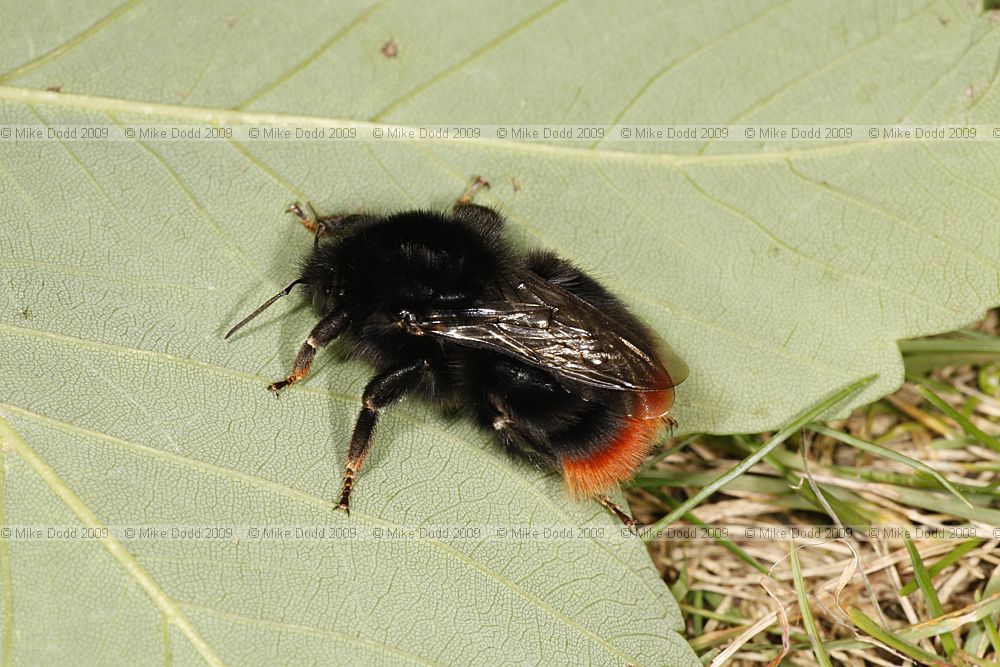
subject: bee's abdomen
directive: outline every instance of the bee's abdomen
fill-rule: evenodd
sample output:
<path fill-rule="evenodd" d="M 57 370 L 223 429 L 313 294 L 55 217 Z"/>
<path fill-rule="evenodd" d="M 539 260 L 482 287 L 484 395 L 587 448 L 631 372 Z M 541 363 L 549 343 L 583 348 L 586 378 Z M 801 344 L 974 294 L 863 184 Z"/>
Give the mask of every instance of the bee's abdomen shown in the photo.
<path fill-rule="evenodd" d="M 602 445 L 581 454 L 568 454 L 561 457 L 562 471 L 567 489 L 574 495 L 592 496 L 608 492 L 624 481 L 630 479 L 649 453 L 655 439 L 665 422 L 660 418 L 630 417 L 625 419 L 617 432 Z M 673 390 L 649 393 L 644 399 L 650 404 L 659 404 L 665 407 L 673 401 Z"/>

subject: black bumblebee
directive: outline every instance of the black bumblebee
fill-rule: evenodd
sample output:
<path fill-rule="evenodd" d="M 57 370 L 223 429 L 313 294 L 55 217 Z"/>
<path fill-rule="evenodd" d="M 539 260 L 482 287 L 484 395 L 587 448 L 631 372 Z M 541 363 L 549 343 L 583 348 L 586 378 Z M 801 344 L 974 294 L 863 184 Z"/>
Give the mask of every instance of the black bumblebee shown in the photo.
<path fill-rule="evenodd" d="M 303 262 L 300 276 L 229 331 L 227 338 L 294 287 L 304 285 L 321 319 L 300 348 L 290 376 L 269 386 L 275 393 L 305 377 L 317 351 L 338 337 L 377 370 L 363 392 L 363 405 L 351 437 L 339 507 L 347 511 L 354 480 L 369 451 L 380 412 L 409 393 L 468 414 L 484 429 L 494 433 L 507 451 L 540 467 L 561 471 L 570 492 L 596 498 L 630 526 L 632 520 L 604 495 L 632 475 L 646 455 L 673 402 L 674 388 L 686 371 L 676 359 L 668 372 L 664 351 L 652 333 L 609 292 L 575 266 L 548 251 L 519 252 L 504 239 L 504 219 L 497 211 L 471 203 L 472 195 L 487 182 L 477 177 L 450 212 L 408 211 L 387 215 L 356 214 L 320 217 L 296 203 L 289 208 L 315 236 L 314 248 Z"/>

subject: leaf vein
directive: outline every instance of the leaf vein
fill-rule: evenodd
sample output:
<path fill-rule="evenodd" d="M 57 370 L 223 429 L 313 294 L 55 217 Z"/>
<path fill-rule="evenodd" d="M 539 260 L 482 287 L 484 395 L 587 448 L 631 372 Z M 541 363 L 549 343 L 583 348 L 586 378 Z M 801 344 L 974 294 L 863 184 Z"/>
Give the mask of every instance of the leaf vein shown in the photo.
<path fill-rule="evenodd" d="M 205 661 L 214 667 L 223 667 L 224 663 L 176 603 L 115 536 L 109 533 L 99 541 L 109 554 L 146 593 L 163 614 L 167 616 L 172 624 L 178 627 Z M 88 527 L 103 530 L 106 526 L 86 503 L 67 485 L 53 468 L 32 449 L 4 418 L 0 416 L 0 436 L 52 491 L 76 516 L 81 523 Z M 15 407 L 16 412 L 32 414 Z"/>
<path fill-rule="evenodd" d="M 139 4 L 141 0 L 128 0 L 92 25 L 69 40 L 34 59 L 0 76 L 0 84 L 18 78 L 32 70 L 49 63 L 78 47 Z"/>
<path fill-rule="evenodd" d="M 3 588 L 4 631 L 3 638 L 3 666 L 10 667 L 13 663 L 13 650 L 15 639 L 13 580 L 9 548 L 9 538 L 0 536 L 0 584 Z M 5 489 L 6 483 L 6 472 L 4 468 L 0 468 L 0 526 L 7 527 L 6 504 L 7 490 Z M 0 454 L 0 462 L 2 462 L 2 454 Z"/>
<path fill-rule="evenodd" d="M 209 363 L 165 353 L 120 346 L 0 323 L 0 329 L 16 335 L 35 336 L 66 345 L 77 345 L 118 354 L 132 354 L 149 358 L 164 363 L 173 363 L 196 368 L 264 386 L 267 382 L 266 378 Z M 548 495 L 520 475 L 511 473 L 504 467 L 498 466 L 498 459 L 492 456 L 484 449 L 439 428 L 415 413 L 397 407 L 393 414 L 438 437 L 462 446 L 487 463 L 507 473 L 508 477 L 568 523 L 573 524 L 570 516 Z M 301 385 L 293 385 L 284 391 L 316 395 L 343 402 L 351 406 L 358 404 L 358 397 L 323 389 Z M 597 549 L 623 565 L 626 565 L 613 550 L 593 537 L 588 537 L 589 542 Z M 651 592 L 650 584 L 641 572 L 625 567 L 623 569 L 635 577 Z M 167 456 L 171 454 L 150 448 Z"/>
<path fill-rule="evenodd" d="M 713 49 L 778 9 L 786 6 L 795 0 L 784 0 L 784 2 L 773 4 L 766 10 L 755 15 L 743 23 L 738 25 L 695 48 L 668 63 L 652 75 L 639 87 L 633 96 L 612 119 L 609 125 L 614 126 L 628 113 L 649 90 L 653 86 L 668 73 L 708 50 Z M 590 148 L 595 148 L 610 137 L 604 137 L 591 144 Z"/>
<path fill-rule="evenodd" d="M 168 452 L 143 444 L 88 429 L 11 404 L 0 403 L 0 410 L 32 420 L 69 433 L 143 453 L 151 457 L 250 484 L 308 504 L 333 510 L 336 506 L 334 502 L 287 486 L 279 482 L 215 464 Z M 418 532 L 415 538 L 458 562 L 478 571 L 594 644 L 621 658 L 634 664 L 636 659 L 605 640 L 544 600 L 501 574 L 450 545 L 422 535 Z M 36 470 L 70 508 L 87 516 L 86 524 L 95 527 L 104 527 L 68 486 L 17 436 L 13 443 L 16 450 L 33 466 L 45 466 Z M 115 556 L 129 559 L 129 574 L 144 577 L 140 583 L 154 587 L 160 599 L 154 600 L 172 610 L 171 619 L 177 625 L 181 625 L 183 617 L 192 633 L 198 633 L 184 615 L 178 603 L 167 595 L 129 552 L 113 536 L 106 539 L 114 544 Z M 402 529 L 406 527 L 381 517 L 354 510 L 351 514 L 351 519 L 362 519 L 385 528 Z M 0 436 L 15 433 L 0 416 Z M 211 662 L 204 652 L 203 657 L 212 664 L 223 664 L 217 657 Z M 202 638 L 205 649 L 211 650 Z M 192 634 L 186 633 L 193 642 Z"/>
<path fill-rule="evenodd" d="M 315 62 L 326 52 L 346 37 L 361 24 L 370 18 L 372 14 L 385 3 L 380 1 L 375 3 L 371 6 L 358 14 L 341 29 L 335 33 L 304 59 L 279 77 L 256 91 L 234 106 L 235 109 L 244 109 L 289 81 Z"/>
<path fill-rule="evenodd" d="M 465 58 L 442 70 L 431 78 L 392 101 L 380 111 L 369 119 L 373 122 L 377 122 L 402 105 L 452 75 L 497 47 L 505 41 L 518 33 L 567 2 L 567 0 L 557 0 L 513 26 L 479 48 Z"/>
<path fill-rule="evenodd" d="M 912 229 L 925 237 L 934 239 L 976 261 L 989 270 L 994 270 L 994 262 L 970 249 L 947 241 L 944 236 L 938 237 L 915 222 L 874 202 L 868 201 L 858 195 L 852 194 L 829 184 L 822 186 L 800 172 L 789 162 L 788 165 L 790 172 L 813 187 L 821 189 L 837 196 L 842 199 L 859 207 L 864 208 Z M 953 310 L 956 314 L 961 311 Z"/>
<path fill-rule="evenodd" d="M 168 290 L 182 290 L 196 292 L 203 292 L 216 290 L 215 286 L 209 285 L 193 285 L 182 283 L 174 283 L 158 281 L 144 280 L 128 275 L 115 272 L 107 272 L 101 273 L 84 269 L 74 266 L 36 260 L 0 257 L 0 265 L 17 266 L 61 273 L 104 281 L 109 280 L 142 286 L 161 288 Z"/>
<path fill-rule="evenodd" d="M 173 167 L 144 141 L 133 139 L 133 143 L 144 150 L 171 178 L 176 184 L 179 190 L 184 194 L 200 217 L 206 221 L 213 232 L 221 241 L 227 255 L 238 257 L 244 266 L 257 275 L 263 277 L 263 272 L 250 260 L 245 251 L 208 212 L 202 203 L 198 200 L 190 187 Z"/>
<path fill-rule="evenodd" d="M 904 20 L 894 22 L 890 30 L 883 32 L 879 32 L 872 38 L 845 51 L 837 57 L 816 68 L 810 70 L 796 79 L 785 83 L 774 90 L 770 94 L 759 99 L 723 124 L 730 125 L 738 123 L 753 113 L 765 107 L 778 98 L 822 73 L 829 70 L 843 61 L 857 54 L 896 32 L 902 26 L 908 23 L 932 7 L 935 3 L 929 2 Z M 698 153 L 703 153 L 715 140 L 706 143 Z"/>
<path fill-rule="evenodd" d="M 354 128 L 371 129 L 376 123 L 334 118 L 273 113 L 232 111 L 227 109 L 147 102 L 127 99 L 53 92 L 34 89 L 0 86 L 0 100 L 10 100 L 27 105 L 42 104 L 59 107 L 164 117 L 222 126 L 241 125 L 292 127 Z M 614 150 L 598 150 L 538 142 L 503 141 L 482 138 L 441 140 L 434 142 L 451 145 L 473 146 L 479 149 L 571 158 L 584 162 L 616 160 L 635 164 L 680 165 L 693 163 L 703 165 L 764 164 L 783 161 L 789 158 L 822 157 L 848 154 L 880 148 L 896 141 L 883 139 L 835 144 L 800 149 L 748 153 L 694 154 L 651 153 Z M 239 151 L 246 152 L 237 142 L 230 141 Z M 398 124 L 393 126 L 415 130 L 417 128 Z M 277 175 L 271 174 L 277 180 L 281 180 Z"/>
<path fill-rule="evenodd" d="M 953 315 L 962 312 L 956 308 L 949 307 L 913 294 L 864 277 L 860 274 L 853 274 L 835 265 L 812 256 L 792 245 L 770 230 L 762 223 L 729 202 L 716 195 L 711 194 L 684 172 L 684 176 L 692 186 L 709 201 L 728 211 L 735 216 L 743 219 L 772 241 L 780 245 L 791 253 L 810 263 L 820 266 L 848 279 L 875 287 L 878 291 L 884 291 L 909 299 L 926 306 Z"/>
<path fill-rule="evenodd" d="M 275 621 L 256 618 L 186 601 L 178 601 L 181 606 L 242 624 L 271 629 L 281 632 L 289 632 L 330 638 L 342 642 L 347 642 L 357 644 L 371 650 L 383 650 L 413 663 L 435 667 L 444 664 L 427 660 L 415 654 L 407 652 L 383 642 L 358 636 L 327 629 L 290 623 L 285 621 Z"/>

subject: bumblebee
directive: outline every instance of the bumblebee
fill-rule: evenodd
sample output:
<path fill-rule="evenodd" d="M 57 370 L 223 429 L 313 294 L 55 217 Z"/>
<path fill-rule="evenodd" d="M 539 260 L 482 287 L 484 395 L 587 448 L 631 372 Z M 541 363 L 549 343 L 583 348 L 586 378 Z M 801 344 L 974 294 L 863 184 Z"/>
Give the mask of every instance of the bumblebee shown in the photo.
<path fill-rule="evenodd" d="M 518 251 L 504 236 L 505 219 L 497 210 L 471 203 L 474 193 L 487 182 L 477 177 L 450 211 L 411 210 L 386 215 L 360 214 L 321 216 L 297 203 L 288 207 L 314 235 L 313 249 L 304 259 L 299 277 L 231 329 L 226 338 L 301 284 L 320 318 L 298 351 L 291 374 L 268 387 L 275 393 L 305 378 L 317 352 L 337 338 L 376 370 L 363 392 L 362 404 L 349 445 L 339 507 L 348 512 L 352 489 L 372 444 L 380 414 L 408 394 L 438 406 L 463 412 L 496 438 L 505 451 L 536 466 L 560 472 L 571 495 L 593 497 L 631 527 L 633 520 L 606 495 L 634 474 L 664 424 L 674 425 L 668 413 L 686 369 L 614 295 L 573 264 L 546 250 Z"/>

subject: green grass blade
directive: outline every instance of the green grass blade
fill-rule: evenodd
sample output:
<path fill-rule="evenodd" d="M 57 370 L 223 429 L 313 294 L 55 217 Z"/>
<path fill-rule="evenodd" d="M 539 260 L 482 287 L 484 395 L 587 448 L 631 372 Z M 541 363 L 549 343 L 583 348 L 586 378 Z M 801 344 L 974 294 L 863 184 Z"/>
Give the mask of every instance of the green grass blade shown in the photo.
<path fill-rule="evenodd" d="M 921 385 L 916 388 L 925 399 L 956 422 L 964 431 L 985 446 L 995 451 L 1000 452 L 1000 441 L 986 433 L 973 424 L 970 420 L 955 409 L 926 386 Z"/>
<path fill-rule="evenodd" d="M 703 634 L 704 627 L 703 620 L 703 616 L 700 614 L 694 614 L 691 619 L 693 629 L 696 636 Z M 702 589 L 698 589 L 692 592 L 694 608 L 703 609 L 704 605 L 704 592 Z"/>
<path fill-rule="evenodd" d="M 682 602 L 687 595 L 689 590 L 688 585 L 688 573 L 687 562 L 686 559 L 682 562 L 677 581 L 670 587 L 670 591 L 673 596 L 678 602 Z"/>
<path fill-rule="evenodd" d="M 642 465 L 638 474 L 641 474 L 646 471 L 654 469 L 659 462 L 676 453 L 682 450 L 695 440 L 697 436 L 692 435 L 685 438 L 681 441 L 673 446 L 662 451 L 656 454 Z"/>
<path fill-rule="evenodd" d="M 882 446 L 864 440 L 821 424 L 813 424 L 806 425 L 810 430 L 833 438 L 863 451 L 895 461 L 931 476 L 943 487 L 958 499 L 970 507 L 973 507 L 972 503 L 942 475 L 931 467 L 924 463 Z"/>
<path fill-rule="evenodd" d="M 851 502 L 846 502 L 837 497 L 830 488 L 825 489 L 825 502 L 818 497 L 811 484 L 805 484 L 803 478 L 797 474 L 795 470 L 803 470 L 799 457 L 780 449 L 772 450 L 764 459 L 787 481 L 788 488 L 808 503 L 814 510 L 828 513 L 833 520 L 853 526 L 866 527 L 872 522 L 864 512 L 858 510 L 858 504 Z M 756 449 L 755 444 L 749 437 L 737 436 L 734 441 L 746 451 L 752 454 Z M 825 485 L 817 485 L 822 493 Z"/>
<path fill-rule="evenodd" d="M 933 578 L 939 574 L 945 569 L 959 560 L 968 552 L 983 544 L 984 540 L 978 539 L 973 539 L 962 543 L 952 551 L 948 553 L 932 565 L 927 570 L 928 574 Z M 906 584 L 899 590 L 898 595 L 902 597 L 908 596 L 918 589 L 918 583 L 915 579 Z"/>
<path fill-rule="evenodd" d="M 824 647 L 809 604 L 796 547 L 793 539 L 790 544 L 791 548 L 790 557 L 794 585 L 804 627 L 810 641 L 813 652 L 819 664 L 824 667 L 833 667 Z"/>
<path fill-rule="evenodd" d="M 647 541 L 654 539 L 657 531 L 670 525 L 680 517 L 687 513 L 728 482 L 746 472 L 794 433 L 807 424 L 837 405 L 843 400 L 869 384 L 878 376 L 870 375 L 848 386 L 811 408 L 775 435 L 755 452 L 729 471 L 715 479 L 646 530 L 643 539 Z"/>
<path fill-rule="evenodd" d="M 982 622 L 985 628 L 986 633 L 996 655 L 1000 657 L 1000 633 L 997 626 L 1000 614 L 993 613 L 983 618 Z M 983 593 L 987 596 L 995 595 L 1000 589 L 1000 566 L 994 571 Z"/>
<path fill-rule="evenodd" d="M 950 663 L 946 659 L 933 653 L 927 651 L 899 637 L 893 633 L 882 628 L 872 619 L 856 608 L 852 607 L 848 610 L 848 616 L 857 628 L 886 645 L 907 656 L 921 663 L 944 667 Z"/>
<path fill-rule="evenodd" d="M 685 603 L 680 603 L 679 606 L 682 611 L 692 616 L 718 621 L 729 625 L 740 626 L 747 623 L 748 619 L 741 616 L 720 613 L 697 605 Z"/>
<path fill-rule="evenodd" d="M 933 617 L 943 616 L 944 612 L 930 576 L 914 543 L 907 533 L 904 537 L 905 544 L 912 562 L 916 581 L 924 596 L 928 609 Z M 942 644 L 949 657 L 954 656 L 957 646 L 954 638 L 950 632 L 941 633 Z"/>
<path fill-rule="evenodd" d="M 1000 340 L 992 336 L 975 336 L 959 338 L 954 337 L 907 340 L 902 340 L 898 342 L 899 349 L 903 355 L 919 354 L 974 354 L 978 353 L 1000 355 Z"/>
<path fill-rule="evenodd" d="M 720 544 L 731 553 L 739 558 L 758 571 L 765 575 L 769 575 L 769 569 L 755 558 L 740 547 L 727 538 L 711 533 L 714 540 Z M 665 494 L 653 489 L 649 489 L 650 493 L 672 508 L 677 506 L 679 503 Z M 707 523 L 703 521 L 691 513 L 683 515 L 683 519 L 696 526 L 703 527 L 709 527 Z"/>

